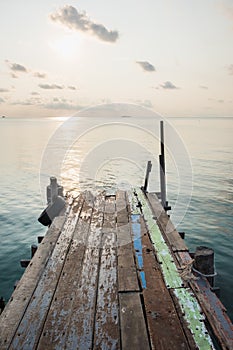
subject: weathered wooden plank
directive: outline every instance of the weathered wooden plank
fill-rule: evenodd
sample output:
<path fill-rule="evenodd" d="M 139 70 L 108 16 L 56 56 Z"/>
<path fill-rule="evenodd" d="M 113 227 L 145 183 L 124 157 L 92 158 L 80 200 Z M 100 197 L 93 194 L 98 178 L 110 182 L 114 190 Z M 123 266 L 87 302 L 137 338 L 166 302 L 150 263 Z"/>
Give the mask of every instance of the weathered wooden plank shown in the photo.
<path fill-rule="evenodd" d="M 97 287 L 99 271 L 100 249 L 100 241 L 102 233 L 103 209 L 103 205 L 99 203 L 100 204 L 96 204 L 96 216 L 94 216 L 91 225 L 90 235 L 88 235 L 87 248 L 86 248 L 82 264 L 81 272 L 78 285 L 77 285 L 72 305 L 71 314 L 67 331 L 65 344 L 67 349 L 91 349 L 93 345 L 93 334 L 96 300 Z"/>
<path fill-rule="evenodd" d="M 18 283 L 16 288 L 9 302 L 1 315 L 0 320 L 0 348 L 4 350 L 8 348 L 11 341 L 14 335 L 33 293 L 43 272 L 43 270 L 49 258 L 52 253 L 57 240 L 59 236 L 66 218 L 65 216 L 55 217 L 52 224 L 48 230 L 43 240 L 38 249 L 31 262 L 25 271 L 22 277 Z"/>
<path fill-rule="evenodd" d="M 100 232 L 99 228 L 102 223 L 103 215 L 103 211 L 101 208 L 103 198 L 100 195 L 95 201 L 93 215 L 92 213 L 92 218 L 81 213 L 78 223 L 76 227 L 69 251 L 56 290 L 52 303 L 50 307 L 39 343 L 38 348 L 42 350 L 47 349 L 65 349 L 66 337 L 68 330 L 69 322 L 71 315 L 72 306 L 75 299 L 76 290 L 79 282 L 82 269 L 82 264 L 87 244 L 90 247 L 98 245 L 100 240 Z"/>
<path fill-rule="evenodd" d="M 117 191 L 116 198 L 117 220 L 117 246 L 118 268 L 118 288 L 119 292 L 128 291 L 140 291 L 139 286 L 136 268 L 133 250 L 132 238 L 131 233 L 131 224 L 129 221 L 128 204 L 126 194 L 124 191 Z"/>
<path fill-rule="evenodd" d="M 226 313 L 226 309 L 225 308 L 217 297 L 216 294 L 211 291 L 210 286 L 206 278 L 200 277 L 199 279 L 190 281 L 191 286 L 197 297 L 201 306 L 204 311 L 211 328 L 223 350 L 233 349 L 233 326 L 230 319 Z"/>
<path fill-rule="evenodd" d="M 171 289 L 177 299 L 180 308 L 183 314 L 190 331 L 192 334 L 198 348 L 212 349 L 212 342 L 205 327 L 203 313 L 197 301 L 193 296 L 189 289 L 183 288 L 184 284 L 179 274 L 176 266 L 174 263 L 170 250 L 164 241 L 160 231 L 152 216 L 152 211 L 144 196 L 141 191 L 136 191 L 142 206 L 143 213 L 146 220 L 149 234 L 153 243 L 156 248 L 156 255 L 161 265 L 161 269 L 167 288 Z"/>
<path fill-rule="evenodd" d="M 182 328 L 180 324 L 180 320 L 178 316 L 171 297 L 164 283 L 159 264 L 155 257 L 155 253 L 151 242 L 148 235 L 144 221 L 141 219 L 142 231 L 143 233 L 142 238 L 143 250 L 144 268 L 146 283 L 146 287 L 143 292 L 148 325 L 152 348 L 160 350 L 175 349 L 189 349 L 189 346 Z"/>
<path fill-rule="evenodd" d="M 116 194 L 116 208 L 117 214 L 116 212 L 117 219 L 117 223 L 118 227 L 119 227 L 125 224 L 129 221 L 129 214 L 127 196 L 125 191 L 121 191 L 119 189 Z"/>
<path fill-rule="evenodd" d="M 72 210 L 65 223 L 61 233 L 56 243 L 55 247 L 36 288 L 33 294 L 29 304 L 17 330 L 14 338 L 9 349 L 34 349 L 39 339 L 48 309 L 54 293 L 66 256 L 73 234 L 76 225 L 79 217 L 79 211 L 74 214 Z M 82 210 L 80 206 L 78 210 Z"/>
<path fill-rule="evenodd" d="M 150 345 L 148 337 L 147 329 L 142 307 L 141 302 L 140 293 L 129 292 L 129 293 L 119 293 L 120 314 L 121 334 L 121 338 L 122 350 L 145 350 L 150 349 Z"/>
<path fill-rule="evenodd" d="M 119 320 L 117 280 L 117 257 L 116 224 L 116 212 L 115 197 L 111 196 L 106 198 L 105 204 L 102 241 L 101 245 L 102 247 L 101 252 L 99 272 L 99 276 L 95 319 L 94 342 L 93 349 L 119 349 L 120 345 L 119 340 Z"/>
<path fill-rule="evenodd" d="M 133 241 L 134 248 L 134 252 L 140 283 L 142 288 L 146 288 L 146 282 L 144 268 L 144 264 L 142 250 L 142 240 L 141 219 L 141 215 L 139 214 L 132 214 L 131 217 L 131 229 Z"/>
<path fill-rule="evenodd" d="M 181 288 L 179 289 L 169 290 L 170 294 L 172 297 L 177 310 L 180 316 L 182 326 L 189 342 L 191 349 L 196 349 L 196 348 L 209 350 L 213 350 L 214 346 L 211 339 L 206 327 L 205 322 L 205 316 L 199 305 L 198 301 L 193 293 L 189 290 L 185 288 Z M 192 345 L 193 343 L 193 339 L 196 344 Z"/>
<path fill-rule="evenodd" d="M 117 245 L 118 267 L 118 291 L 140 291 L 139 287 L 136 268 L 133 250 L 131 233 L 130 230 L 130 224 L 128 223 L 117 228 Z"/>
<path fill-rule="evenodd" d="M 174 252 L 179 251 L 188 251 L 188 249 L 186 245 L 175 228 L 172 222 L 164 210 L 158 199 L 155 194 L 148 193 L 147 195 L 146 195 L 150 204 L 151 208 L 164 235 L 164 237 L 170 245 L 172 249 Z"/>

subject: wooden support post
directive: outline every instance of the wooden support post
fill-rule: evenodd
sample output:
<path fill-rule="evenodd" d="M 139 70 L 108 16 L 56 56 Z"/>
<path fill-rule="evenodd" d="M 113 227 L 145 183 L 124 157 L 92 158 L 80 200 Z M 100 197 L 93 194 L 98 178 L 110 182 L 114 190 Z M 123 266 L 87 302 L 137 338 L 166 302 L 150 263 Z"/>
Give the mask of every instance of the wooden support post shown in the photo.
<path fill-rule="evenodd" d="M 39 245 L 42 241 L 44 237 L 45 236 L 39 236 L 37 237 L 38 243 Z"/>
<path fill-rule="evenodd" d="M 33 257 L 36 252 L 38 247 L 36 246 L 38 245 L 33 244 L 31 247 L 31 258 L 33 258 Z"/>
<path fill-rule="evenodd" d="M 184 239 L 185 239 L 185 232 L 178 232 L 181 238 Z"/>
<path fill-rule="evenodd" d="M 50 177 L 51 194 L 51 204 L 53 203 L 55 199 L 58 195 L 58 186 L 56 177 Z"/>
<path fill-rule="evenodd" d="M 19 282 L 19 280 L 16 280 L 14 284 L 14 291 L 16 289 Z"/>
<path fill-rule="evenodd" d="M 21 260 L 20 261 L 21 267 L 25 268 L 29 265 L 31 260 L 29 259 L 23 259 Z"/>
<path fill-rule="evenodd" d="M 57 196 L 64 197 L 63 192 L 63 186 L 58 185 L 56 177 L 50 177 L 50 185 L 47 186 L 47 203 L 50 205 L 52 205 Z"/>
<path fill-rule="evenodd" d="M 151 171 L 152 167 L 152 165 L 151 161 L 148 161 L 147 166 L 146 174 L 145 178 L 144 187 L 142 188 L 144 192 L 147 192 L 148 183 L 149 179 L 149 175 Z"/>
<path fill-rule="evenodd" d="M 160 178 L 161 196 L 161 202 L 163 207 L 165 208 L 167 203 L 166 200 L 166 188 L 165 169 L 165 160 L 164 141 L 164 125 L 163 121 L 160 121 L 160 141 L 161 153 L 159 157 L 160 171 Z"/>
<path fill-rule="evenodd" d="M 1 297 L 0 300 L 0 314 L 1 314 L 5 307 L 5 301 L 3 297 Z"/>
<path fill-rule="evenodd" d="M 194 256 L 194 263 L 193 267 L 195 272 L 199 272 L 202 276 L 206 277 L 212 288 L 214 285 L 214 278 L 215 274 L 214 261 L 214 250 L 210 248 L 203 246 L 199 246 L 198 248 L 197 246 Z"/>
<path fill-rule="evenodd" d="M 166 199 L 166 186 L 165 167 L 165 160 L 164 141 L 164 125 L 163 121 L 160 121 L 160 136 L 161 150 L 161 154 L 159 155 L 160 173 L 160 179 L 161 197 L 161 203 L 165 211 L 171 210 L 171 208 L 168 204 L 168 202 Z"/>

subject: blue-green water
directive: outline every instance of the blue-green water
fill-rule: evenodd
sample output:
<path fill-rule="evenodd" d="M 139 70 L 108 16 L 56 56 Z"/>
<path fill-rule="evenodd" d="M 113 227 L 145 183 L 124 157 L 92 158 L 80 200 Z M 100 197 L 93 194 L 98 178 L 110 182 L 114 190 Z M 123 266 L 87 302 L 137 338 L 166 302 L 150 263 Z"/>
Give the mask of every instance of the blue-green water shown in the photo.
<path fill-rule="evenodd" d="M 233 319 L 233 305 L 232 301 L 233 279 L 232 257 L 233 253 L 233 137 L 233 118 L 212 118 L 204 119 L 196 117 L 187 119 L 183 118 L 173 118 L 168 120 L 178 132 L 189 154 L 192 165 L 193 187 L 192 198 L 186 213 L 179 224 L 178 229 L 186 232 L 186 242 L 192 252 L 199 245 L 207 245 L 214 248 L 218 275 L 216 279 L 216 285 L 220 287 L 222 300 L 228 311 L 229 316 Z M 27 119 L 5 118 L 0 121 L 0 187 L 0 295 L 9 300 L 15 281 L 19 279 L 24 270 L 20 266 L 19 260 L 30 258 L 30 245 L 37 243 L 37 236 L 43 234 L 46 230 L 36 221 L 44 206 L 41 194 L 41 178 L 46 184 L 49 180 L 49 175 L 54 175 L 53 160 L 43 169 L 42 156 L 52 134 L 65 121 L 60 118 Z M 95 190 L 106 188 L 110 190 L 128 183 L 139 185 L 143 184 L 144 172 L 148 157 L 154 146 L 154 156 L 156 160 L 160 146 L 141 134 L 138 130 L 130 129 L 128 125 L 114 125 L 107 129 L 90 131 L 91 123 L 83 118 L 77 122 L 85 126 L 88 132 L 82 134 L 76 141 L 69 145 L 69 138 L 73 131 L 73 127 L 66 127 L 62 138 L 52 141 L 52 147 L 56 148 L 55 142 L 60 142 L 59 147 L 67 147 L 61 171 L 61 180 L 66 189 L 74 192 L 89 188 L 95 183 Z M 167 175 L 168 199 L 173 209 L 176 203 L 179 187 L 180 178 L 171 152 L 167 156 Z M 150 181 L 150 190 L 159 190 L 157 163 L 152 158 L 153 168 Z M 99 164 L 94 173 L 90 169 L 90 162 L 94 160 Z M 158 127 L 157 123 L 145 120 L 144 123 L 151 123 L 151 130 Z M 108 148 L 107 157 L 102 157 Z M 187 170 L 184 163 L 184 175 Z M 130 160 L 127 154 L 133 155 Z M 124 118 L 125 124 L 130 122 Z M 115 153 L 111 159 L 111 152 Z"/>

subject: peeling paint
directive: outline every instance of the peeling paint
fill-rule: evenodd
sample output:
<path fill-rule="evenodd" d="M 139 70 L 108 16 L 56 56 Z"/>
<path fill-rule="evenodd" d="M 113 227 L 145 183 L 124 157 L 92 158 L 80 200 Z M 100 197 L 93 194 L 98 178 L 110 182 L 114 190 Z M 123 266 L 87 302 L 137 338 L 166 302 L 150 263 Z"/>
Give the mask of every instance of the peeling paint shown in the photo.
<path fill-rule="evenodd" d="M 214 349 L 213 344 L 204 323 L 205 317 L 201 310 L 197 300 L 189 290 L 183 287 L 183 283 L 175 264 L 171 253 L 153 216 L 153 214 L 145 197 L 141 191 L 137 189 L 136 191 L 138 199 L 142 205 L 142 211 L 144 215 L 151 238 L 155 248 L 157 257 L 160 263 L 161 269 L 167 288 L 172 289 L 172 292 L 175 294 L 184 317 L 192 334 L 198 349 L 203 349 L 207 350 Z"/>

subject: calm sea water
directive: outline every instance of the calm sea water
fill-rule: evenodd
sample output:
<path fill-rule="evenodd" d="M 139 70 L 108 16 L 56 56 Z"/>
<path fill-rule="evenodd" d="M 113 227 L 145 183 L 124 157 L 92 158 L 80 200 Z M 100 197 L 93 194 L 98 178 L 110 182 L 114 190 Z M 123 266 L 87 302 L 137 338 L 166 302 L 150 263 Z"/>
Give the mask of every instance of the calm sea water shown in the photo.
<path fill-rule="evenodd" d="M 159 190 L 158 156 L 159 152 L 159 143 L 156 135 L 159 129 L 159 121 L 148 118 L 142 120 L 125 117 L 117 120 L 113 118 L 77 118 L 68 124 L 63 118 L 24 119 L 8 118 L 0 120 L 0 182 L 1 186 L 0 197 L 0 295 L 9 300 L 15 281 L 19 279 L 24 270 L 20 266 L 19 260 L 30 258 L 30 245 L 37 243 L 37 236 L 45 234 L 45 229 L 36 221 L 45 204 L 44 200 L 45 186 L 49 183 L 49 175 L 57 175 L 65 188 L 75 194 L 85 189 L 114 191 L 117 187 L 128 188 L 129 184 L 142 186 L 147 161 L 152 160 L 153 166 L 150 181 L 150 191 Z M 178 141 L 170 145 L 167 151 L 167 185 L 168 199 L 173 209 L 173 218 L 179 230 L 186 232 L 186 242 L 192 252 L 199 245 L 206 245 L 214 248 L 218 275 L 216 279 L 216 286 L 220 287 L 222 301 L 228 310 L 229 316 L 233 319 L 232 291 L 233 287 L 233 269 L 232 265 L 233 239 L 233 118 L 211 118 L 205 119 L 196 117 L 187 119 L 183 118 L 171 118 L 167 120 L 177 132 L 178 137 L 183 143 L 184 149 L 177 149 Z M 169 130 L 165 129 L 165 138 L 169 138 Z M 192 190 L 192 198 L 189 204 L 189 197 Z M 187 165 L 187 154 L 191 163 Z"/>

